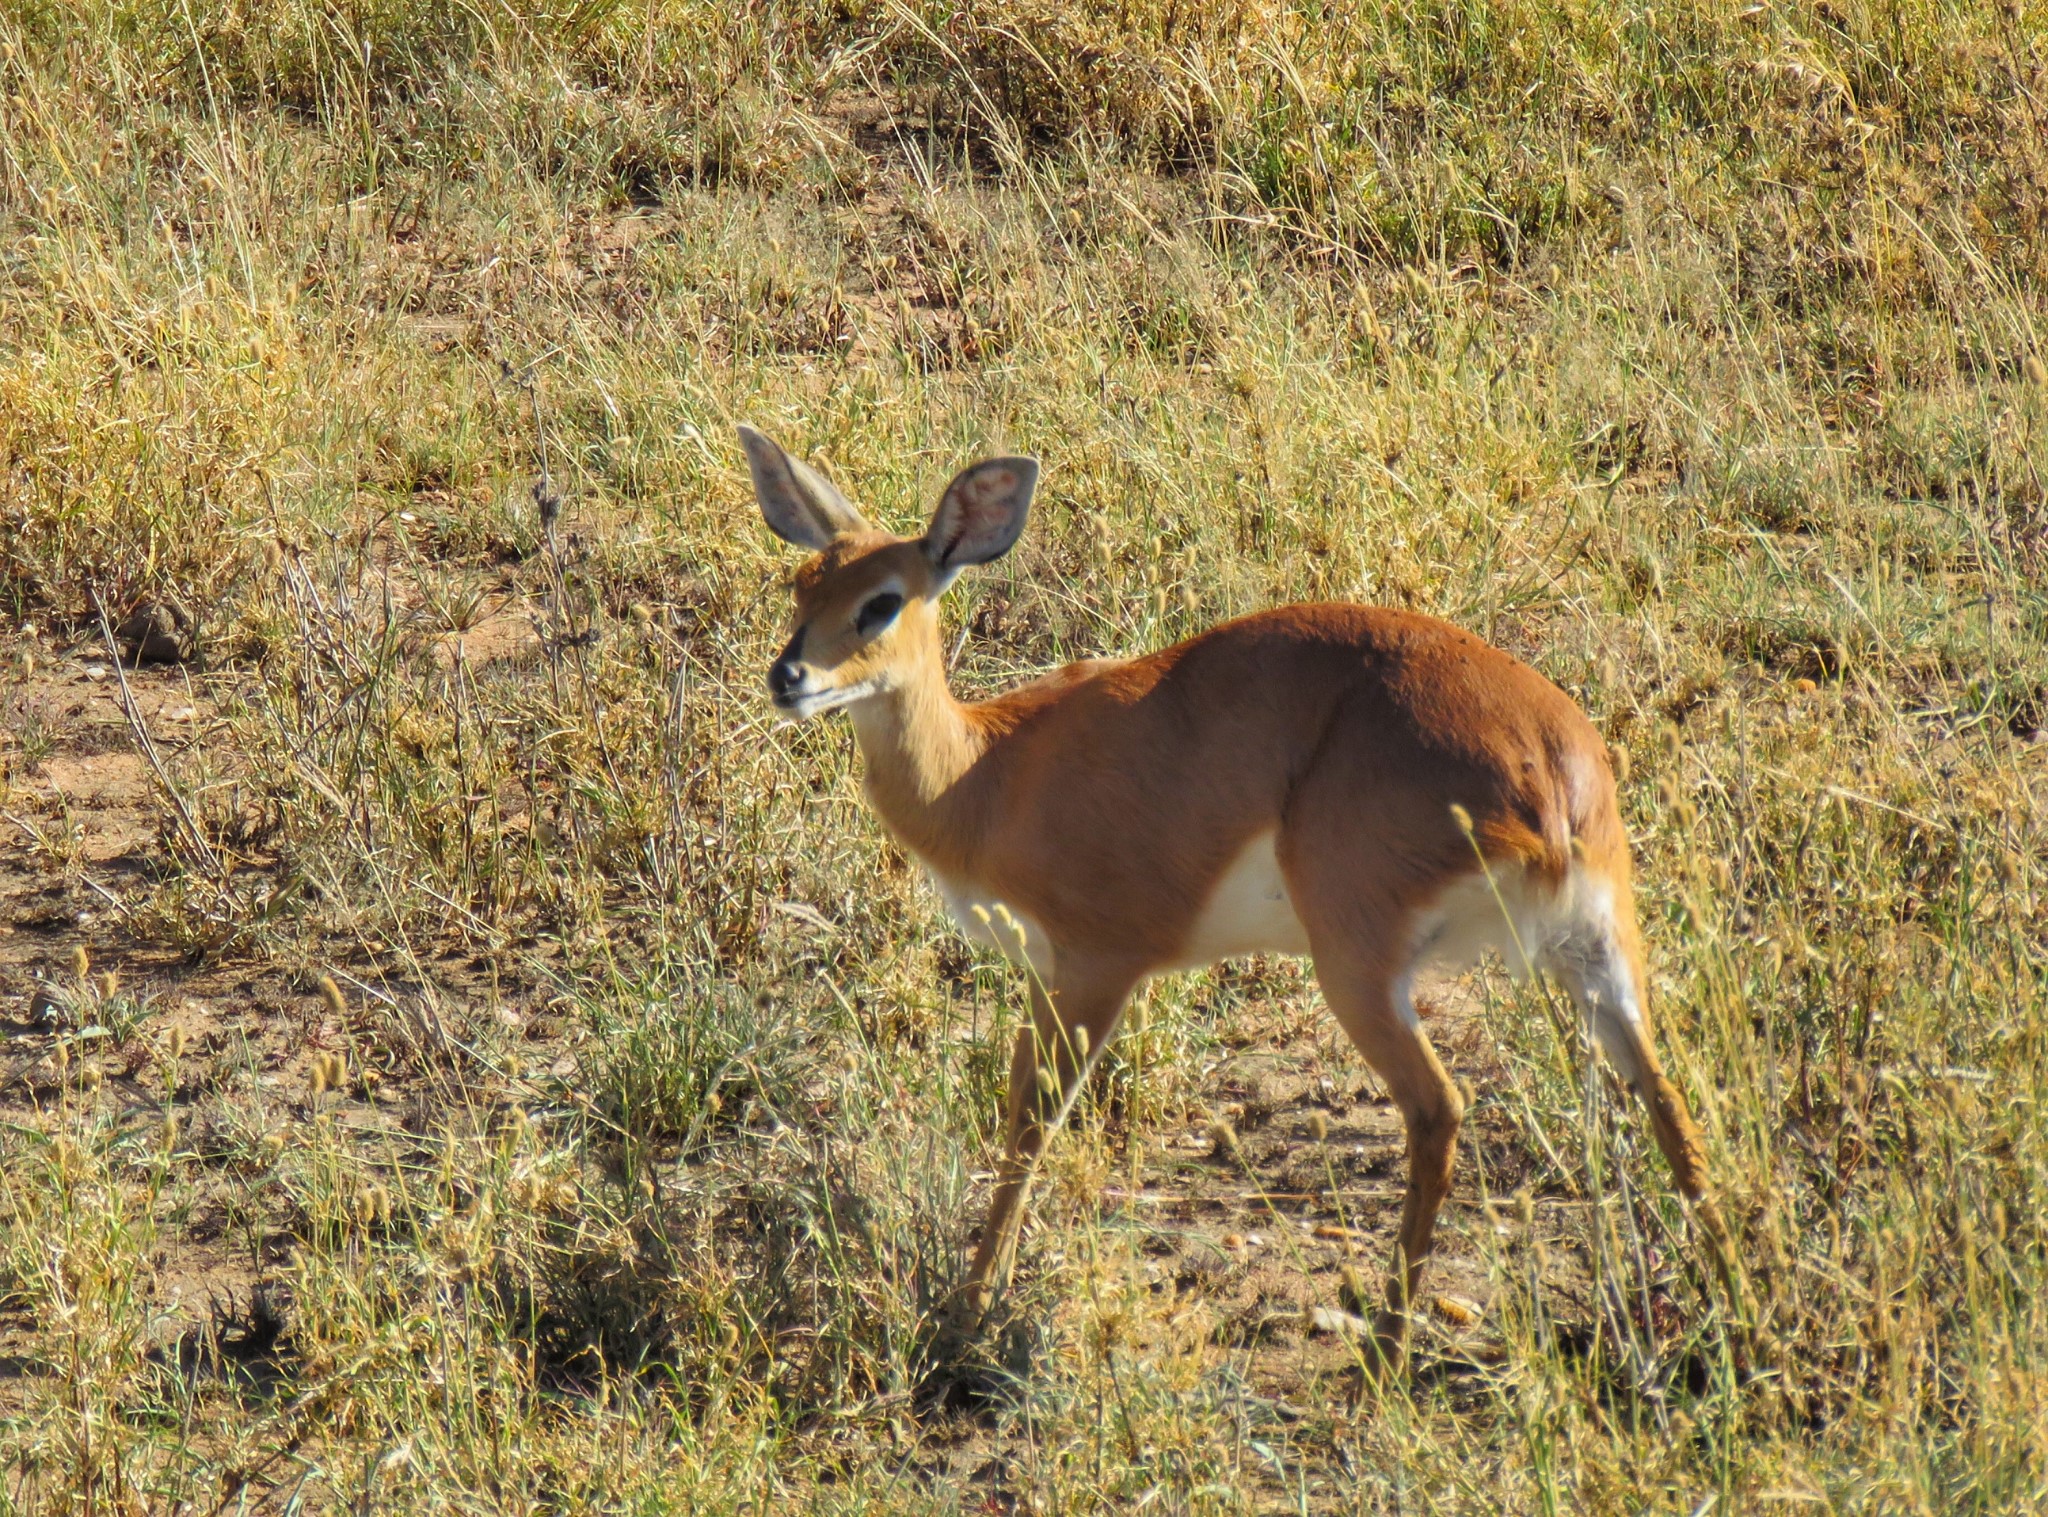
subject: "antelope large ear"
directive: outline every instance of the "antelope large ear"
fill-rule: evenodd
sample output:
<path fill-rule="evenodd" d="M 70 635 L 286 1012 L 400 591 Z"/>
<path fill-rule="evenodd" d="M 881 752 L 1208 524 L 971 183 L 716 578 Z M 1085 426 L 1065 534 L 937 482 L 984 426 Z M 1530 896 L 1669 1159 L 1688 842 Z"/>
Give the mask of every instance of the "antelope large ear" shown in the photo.
<path fill-rule="evenodd" d="M 736 428 L 747 458 L 761 513 L 768 527 L 787 542 L 816 552 L 841 535 L 867 530 L 868 524 L 856 509 L 824 476 L 792 457 L 766 435 L 744 423 Z"/>
<path fill-rule="evenodd" d="M 980 462 L 963 471 L 949 484 L 923 540 L 924 551 L 935 570 L 947 578 L 966 566 L 991 562 L 1010 550 L 1023 529 L 1039 473 L 1039 463 L 1030 457 L 1000 457 Z"/>

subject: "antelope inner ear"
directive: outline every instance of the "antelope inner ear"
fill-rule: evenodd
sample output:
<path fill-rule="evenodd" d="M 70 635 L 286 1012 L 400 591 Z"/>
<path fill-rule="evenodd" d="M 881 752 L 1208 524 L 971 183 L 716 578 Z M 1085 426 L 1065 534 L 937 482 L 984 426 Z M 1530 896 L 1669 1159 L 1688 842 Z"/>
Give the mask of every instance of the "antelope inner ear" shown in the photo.
<path fill-rule="evenodd" d="M 766 435 L 743 423 L 737 429 L 746 456 L 762 517 L 771 530 L 788 543 L 817 552 L 840 536 L 867 530 L 868 524 L 855 507 L 823 476 L 790 455 Z"/>
<path fill-rule="evenodd" d="M 946 577 L 966 566 L 990 562 L 1004 555 L 1014 544 L 1024 527 L 1039 473 L 1038 461 L 1029 457 L 1000 457 L 980 462 L 963 471 L 949 484 L 923 540 L 924 551 L 935 570 Z"/>

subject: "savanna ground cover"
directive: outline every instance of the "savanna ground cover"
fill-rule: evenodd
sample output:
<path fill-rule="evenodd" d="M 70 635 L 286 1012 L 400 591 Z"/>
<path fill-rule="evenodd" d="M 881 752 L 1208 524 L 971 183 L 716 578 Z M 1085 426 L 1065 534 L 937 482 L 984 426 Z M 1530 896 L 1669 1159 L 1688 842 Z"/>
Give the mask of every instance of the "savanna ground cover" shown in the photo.
<path fill-rule="evenodd" d="M 1277 3 L 583 0 L 13 0 L 0 11 L 0 1018 L 0 1508 L 10 1511 L 2015 1511 L 2043 1505 L 2048 1466 L 2048 897 L 2048 368 L 2048 15 L 2037 0 Z M 760 698 L 790 557 L 760 526 L 730 427 L 747 419 L 817 461 L 883 521 L 911 531 L 956 466 L 995 447 L 1038 453 L 1046 481 L 1019 551 L 954 591 L 957 686 L 984 691 L 1077 655 L 1141 652 L 1232 613 L 1318 596 L 1420 607 L 1492 637 L 1583 700 L 1623 765 L 1666 1058 L 1703 1125 L 1740 1269 L 1733 1300 L 1717 1289 L 1640 1121 L 1542 989 L 1485 971 L 1432 993 L 1433 1032 L 1473 1111 L 1406 1383 L 1369 1384 L 1343 1313 L 1379 1277 L 1402 1177 L 1398 1120 L 1289 960 L 1158 981 L 1043 1172 L 1021 1270 L 966 1394 L 923 1396 L 931 1334 L 986 1195 L 1017 976 L 966 947 L 864 808 L 844 726 L 777 728 Z"/>

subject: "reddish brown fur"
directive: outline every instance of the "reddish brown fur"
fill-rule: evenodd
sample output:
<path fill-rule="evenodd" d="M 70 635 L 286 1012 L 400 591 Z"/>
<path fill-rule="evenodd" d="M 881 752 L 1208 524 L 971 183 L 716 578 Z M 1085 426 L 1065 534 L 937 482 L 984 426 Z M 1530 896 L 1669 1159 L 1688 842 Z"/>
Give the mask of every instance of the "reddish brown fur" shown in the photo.
<path fill-rule="evenodd" d="M 1187 642 L 1132 661 L 1083 663 L 978 704 L 956 705 L 925 688 L 856 720 L 902 756 L 871 768 L 870 793 L 890 828 L 944 876 L 985 885 L 1044 926 L 1062 951 L 1130 953 L 1148 968 L 1170 961 L 1218 877 L 1257 833 L 1314 834 L 1327 824 L 1302 813 L 1297 788 L 1311 770 L 1374 814 L 1377 863 L 1410 907 L 1474 868 L 1473 849 L 1449 807 L 1463 804 L 1488 855 L 1561 878 L 1570 861 L 1570 839 L 1613 805 L 1603 743 L 1567 697 L 1522 664 L 1453 626 L 1413 613 L 1331 604 L 1289 607 L 1232 621 Z M 926 774 L 922 754 L 939 755 Z"/>
<path fill-rule="evenodd" d="M 779 666 L 803 671 L 788 704 L 804 714 L 847 700 L 867 762 L 867 791 L 889 828 L 943 879 L 1009 905 L 1049 938 L 1049 973 L 1033 982 L 1035 1023 L 1020 1039 L 1012 1065 L 1010 1139 L 961 1315 L 975 1320 L 1009 1268 L 1031 1166 L 1140 979 L 1177 961 L 1231 863 L 1269 831 L 1291 905 L 1306 932 L 1331 1009 L 1400 1103 L 1410 1134 L 1411 1180 L 1381 1341 L 1395 1347 L 1448 1181 L 1462 1104 L 1398 989 L 1414 955 L 1417 924 L 1448 888 L 1476 874 L 1475 844 L 1492 868 L 1559 889 L 1575 867 L 1611 890 L 1615 931 L 1640 1000 L 1644 983 L 1630 900 L 1628 851 L 1604 743 L 1571 699 L 1526 666 L 1466 632 L 1422 614 L 1337 604 L 1295 606 L 1240 618 L 1161 652 L 1130 660 L 1079 663 L 986 701 L 962 705 L 946 689 L 936 602 L 953 570 L 931 543 L 871 532 L 835 492 L 816 506 L 823 550 L 796 574 L 796 633 Z M 1705 1184 L 1696 1131 L 1651 1049 L 1644 1019 L 1622 1049 L 1683 1192 L 1697 1198 Z M 904 597 L 901 613 L 879 634 L 856 625 L 861 607 L 891 589 Z M 783 522 L 812 537 L 811 505 L 777 496 Z M 984 474 L 969 505 L 983 512 L 1002 499 Z M 950 543 L 962 530 L 951 492 L 939 515 Z"/>

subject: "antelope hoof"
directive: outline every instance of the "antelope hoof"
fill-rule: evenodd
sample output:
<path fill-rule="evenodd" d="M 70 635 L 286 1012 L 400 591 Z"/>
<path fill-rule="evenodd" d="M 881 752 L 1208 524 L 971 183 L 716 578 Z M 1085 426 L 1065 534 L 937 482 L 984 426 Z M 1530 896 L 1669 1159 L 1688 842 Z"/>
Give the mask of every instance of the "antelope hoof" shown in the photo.
<path fill-rule="evenodd" d="M 969 1284 L 961 1287 L 944 1311 L 926 1357 L 926 1369 L 913 1397 L 920 1409 L 972 1409 L 984 1403 L 993 1392 L 995 1381 L 977 1350 L 994 1294 L 985 1285 Z"/>
<path fill-rule="evenodd" d="M 959 1288 L 946 1308 L 934 1346 L 940 1358 L 955 1357 L 980 1336 L 993 1302 L 993 1292 L 984 1282 L 969 1282 Z"/>

